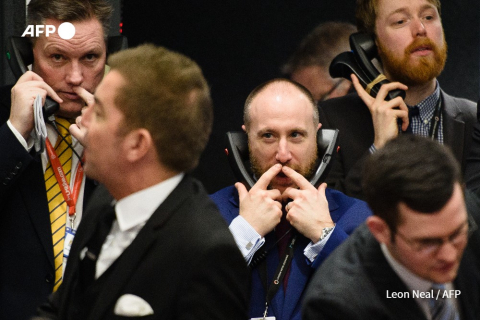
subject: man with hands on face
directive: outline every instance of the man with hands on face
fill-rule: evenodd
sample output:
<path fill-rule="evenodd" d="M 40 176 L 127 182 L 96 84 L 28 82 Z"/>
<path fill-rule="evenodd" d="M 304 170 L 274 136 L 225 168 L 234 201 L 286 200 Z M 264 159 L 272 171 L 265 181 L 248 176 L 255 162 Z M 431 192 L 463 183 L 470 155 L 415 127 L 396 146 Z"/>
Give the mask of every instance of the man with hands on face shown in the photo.
<path fill-rule="evenodd" d="M 61 285 L 66 258 L 70 241 L 65 241 L 66 227 L 76 229 L 81 219 L 84 203 L 96 185 L 82 174 L 80 163 L 84 147 L 68 133 L 68 128 L 86 104 L 78 93 L 82 90 L 92 93 L 100 82 L 105 72 L 106 49 L 109 21 L 112 10 L 111 6 L 103 0 L 31 0 L 28 6 L 27 25 L 54 25 L 57 31 L 62 22 L 71 22 L 76 30 L 72 39 L 62 39 L 56 32 L 47 37 L 43 34 L 31 39 L 34 59 L 32 69 L 21 76 L 14 86 L 0 87 L 0 241 L 1 245 L 0 252 L 0 313 L 2 319 L 26 319 L 34 313 L 37 306 L 46 300 L 49 294 Z M 55 114 L 55 123 L 48 122 L 46 126 L 48 139 L 61 162 L 59 166 L 51 165 L 51 157 L 35 148 L 31 134 L 34 128 L 33 104 L 38 94 L 44 103 L 47 96 L 60 104 L 59 110 Z M 64 192 L 72 191 L 74 202 L 66 202 L 59 186 L 65 185 L 72 189 L 64 188 Z M 53 168 L 58 172 L 61 167 L 67 183 L 58 183 Z M 76 181 L 78 186 L 78 196 L 73 192 Z"/>
<path fill-rule="evenodd" d="M 248 136 L 251 167 L 258 180 L 249 191 L 241 182 L 210 195 L 229 225 L 238 246 L 252 270 L 250 317 L 261 317 L 266 313 L 273 320 L 300 319 L 301 298 L 312 273 L 335 248 L 360 224 L 372 213 L 364 202 L 327 188 L 324 182 L 317 189 L 308 181 L 317 166 L 317 132 L 321 127 L 316 106 L 311 94 L 303 86 L 286 79 L 274 79 L 257 87 L 247 98 L 244 109 L 244 130 Z"/>
<path fill-rule="evenodd" d="M 371 97 L 361 86 L 353 74 L 352 80 L 357 93 L 324 102 L 318 106 L 324 128 L 332 128 L 339 129 L 339 152 L 330 174 L 326 182 L 331 186 L 352 196 L 362 198 L 361 171 L 364 161 L 370 154 L 383 147 L 386 142 L 397 137 L 400 131 L 428 137 L 450 147 L 464 172 L 472 134 L 476 111 L 475 104 L 471 101 L 451 96 L 441 89 L 437 78 L 444 68 L 447 56 L 447 47 L 440 15 L 440 0 L 410 0 L 406 1 L 386 0 L 357 0 L 356 15 L 358 30 L 373 35 L 378 51 L 379 58 L 385 77 L 393 82 L 382 86 L 376 98 Z M 388 92 L 395 89 L 406 90 L 406 96 L 404 100 L 398 97 L 390 101 L 385 100 Z M 403 124 L 399 127 L 396 120 L 401 120 Z"/>

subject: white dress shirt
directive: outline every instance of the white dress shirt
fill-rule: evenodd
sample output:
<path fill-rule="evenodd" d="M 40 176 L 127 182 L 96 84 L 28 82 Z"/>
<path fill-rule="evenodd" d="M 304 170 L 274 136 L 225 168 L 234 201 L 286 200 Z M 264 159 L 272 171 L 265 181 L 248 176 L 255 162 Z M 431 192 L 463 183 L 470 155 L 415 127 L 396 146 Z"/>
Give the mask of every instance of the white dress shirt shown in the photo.
<path fill-rule="evenodd" d="M 238 247 L 242 253 L 247 263 L 250 264 L 251 261 L 256 251 L 262 247 L 265 242 L 265 238 L 260 236 L 255 230 L 242 216 L 239 215 L 233 219 L 229 226 L 230 232 L 231 232 Z M 313 263 L 315 259 L 322 250 L 333 232 L 333 229 L 324 239 L 320 240 L 316 243 L 311 242 L 305 247 L 304 252 L 305 257 L 311 262 Z"/>
<path fill-rule="evenodd" d="M 132 194 L 118 201 L 115 205 L 116 219 L 113 223 L 111 230 L 102 247 L 97 261 L 95 278 L 100 277 L 108 268 L 123 252 L 133 241 L 147 221 L 155 211 L 182 180 L 184 174 L 181 173 L 160 183 Z"/>
<path fill-rule="evenodd" d="M 73 221 L 73 229 L 76 230 L 81 220 L 83 209 L 84 190 L 86 177 L 84 173 L 81 186 L 75 207 L 76 209 L 75 219 Z M 27 142 L 20 133 L 16 129 L 8 119 L 7 124 L 12 132 L 28 153 L 30 152 L 34 144 L 34 140 L 30 137 Z M 79 159 L 75 154 L 72 154 L 72 168 L 70 184 L 70 188 L 73 189 L 75 176 L 78 169 Z M 46 123 L 47 133 L 48 138 L 53 146 L 55 146 L 58 138 L 58 134 L 50 123 Z M 72 147 L 80 157 L 83 153 L 83 147 L 76 138 L 72 136 Z M 45 172 L 49 162 L 47 152 L 45 149 L 41 155 L 43 171 Z M 67 214 L 66 217 L 66 226 L 70 227 L 72 226 Z M 66 260 L 64 260 L 63 266 L 65 270 Z M 65 246 L 69 245 L 65 240 Z M 67 207 L 67 213 L 68 211 L 68 205 Z"/>

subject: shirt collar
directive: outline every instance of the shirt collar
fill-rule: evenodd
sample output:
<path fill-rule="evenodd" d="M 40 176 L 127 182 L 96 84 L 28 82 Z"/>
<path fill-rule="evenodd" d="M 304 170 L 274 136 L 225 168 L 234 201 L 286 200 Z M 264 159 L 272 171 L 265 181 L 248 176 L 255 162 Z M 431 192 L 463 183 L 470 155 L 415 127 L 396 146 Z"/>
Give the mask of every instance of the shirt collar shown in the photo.
<path fill-rule="evenodd" d="M 416 290 L 420 292 L 425 292 L 431 289 L 433 283 L 422 278 L 416 275 L 409 270 L 395 259 L 390 253 L 386 245 L 382 243 L 380 245 L 383 253 L 387 261 L 392 268 L 395 272 L 411 291 Z"/>
<path fill-rule="evenodd" d="M 180 174 L 147 188 L 132 194 L 116 202 L 115 206 L 116 216 L 120 230 L 124 231 L 146 222 L 154 212 L 181 181 L 185 173 L 180 173 Z"/>
<path fill-rule="evenodd" d="M 422 120 L 426 120 L 430 121 L 430 120 L 433 116 L 435 109 L 440 98 L 440 87 L 437 79 L 436 84 L 436 86 L 434 92 L 416 105 L 419 109 L 419 115 Z M 408 107 L 412 107 L 414 106 L 410 106 Z"/>

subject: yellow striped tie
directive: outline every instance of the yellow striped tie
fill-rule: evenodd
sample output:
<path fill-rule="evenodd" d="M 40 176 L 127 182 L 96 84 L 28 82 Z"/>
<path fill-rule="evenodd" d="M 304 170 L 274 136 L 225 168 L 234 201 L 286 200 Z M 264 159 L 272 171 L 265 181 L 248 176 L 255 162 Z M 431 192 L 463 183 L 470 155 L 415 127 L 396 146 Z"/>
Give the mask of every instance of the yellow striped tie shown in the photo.
<path fill-rule="evenodd" d="M 50 160 L 45 172 L 45 180 L 50 217 L 53 245 L 55 273 L 55 282 L 53 291 L 56 291 L 62 282 L 63 268 L 62 269 L 63 259 L 63 254 L 65 231 L 65 227 L 67 219 L 67 205 L 65 201 L 51 165 Z M 57 117 L 56 122 L 61 135 L 58 137 L 55 149 L 57 155 L 63 168 L 67 181 L 70 182 L 72 159 L 72 152 L 65 140 L 70 144 L 73 142 L 71 136 L 68 130 L 70 123 L 65 119 Z M 63 141 L 61 136 L 66 137 Z"/>

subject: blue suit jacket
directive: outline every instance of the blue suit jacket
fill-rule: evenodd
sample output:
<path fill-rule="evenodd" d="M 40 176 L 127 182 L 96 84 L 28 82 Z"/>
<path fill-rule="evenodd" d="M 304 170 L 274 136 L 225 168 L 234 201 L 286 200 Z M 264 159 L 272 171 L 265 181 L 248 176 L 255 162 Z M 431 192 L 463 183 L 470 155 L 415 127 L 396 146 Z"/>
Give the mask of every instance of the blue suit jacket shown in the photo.
<path fill-rule="evenodd" d="M 361 224 L 372 213 L 365 202 L 349 197 L 338 191 L 326 188 L 326 195 L 332 220 L 336 223 L 336 227 L 322 250 L 313 263 L 306 258 L 303 251 L 310 242 L 306 237 L 299 235 L 294 251 L 294 256 L 291 266 L 286 293 L 284 293 L 283 286 L 279 289 L 269 305 L 268 316 L 275 316 L 276 320 L 301 319 L 301 298 L 312 274 L 331 252 L 351 234 L 355 228 Z M 211 195 L 212 200 L 217 204 L 223 217 L 229 224 L 239 213 L 239 207 L 238 192 L 234 186 L 230 186 Z M 250 317 L 261 317 L 265 309 L 266 292 L 257 267 L 252 273 L 252 280 L 250 304 Z M 274 245 L 274 249 L 269 252 L 266 259 L 267 263 L 267 270 L 268 284 L 270 284 L 279 262 L 278 248 Z M 276 235 L 272 232 L 265 237 L 265 248 L 271 248 L 276 241 Z"/>

